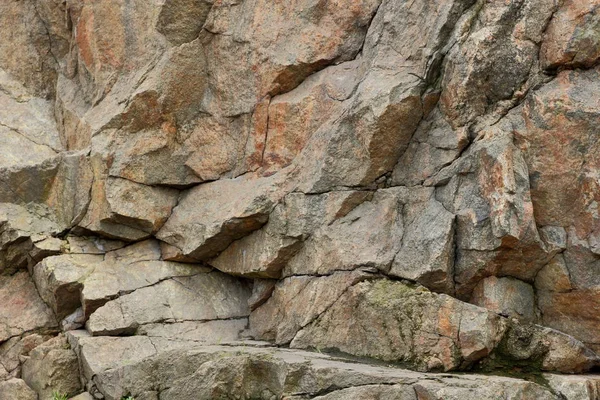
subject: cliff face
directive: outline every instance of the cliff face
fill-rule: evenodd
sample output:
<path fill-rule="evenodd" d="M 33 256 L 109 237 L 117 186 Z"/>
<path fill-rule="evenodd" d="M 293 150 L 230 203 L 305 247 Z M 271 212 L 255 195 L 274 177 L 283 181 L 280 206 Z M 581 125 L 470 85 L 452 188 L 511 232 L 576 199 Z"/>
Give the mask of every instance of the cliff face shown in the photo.
<path fill-rule="evenodd" d="M 600 399 L 600 379 L 589 373 L 600 366 L 600 200 L 600 0 L 3 0 L 0 5 L 0 400 L 51 400 L 53 392 L 85 399 L 187 400 L 202 399 L 591 399 Z"/>

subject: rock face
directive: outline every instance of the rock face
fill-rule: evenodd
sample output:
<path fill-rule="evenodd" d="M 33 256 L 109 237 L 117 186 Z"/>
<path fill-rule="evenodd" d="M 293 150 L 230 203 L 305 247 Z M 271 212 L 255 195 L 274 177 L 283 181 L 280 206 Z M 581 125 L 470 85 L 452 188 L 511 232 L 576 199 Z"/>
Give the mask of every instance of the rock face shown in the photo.
<path fill-rule="evenodd" d="M 30 353 L 29 357 L 23 365 L 23 378 L 26 383 L 37 392 L 40 398 L 51 398 L 53 393 L 58 393 L 72 396 L 81 392 L 81 383 L 79 379 L 79 370 L 78 359 L 73 350 L 71 350 L 64 336 L 60 335 L 38 346 Z"/>
<path fill-rule="evenodd" d="M 176 0 L 142 1 L 4 0 L 0 6 L 0 399 L 44 400 L 63 395 L 76 399 L 136 400 L 249 399 L 591 399 L 600 398 L 600 379 L 592 374 L 600 368 L 600 140 L 600 0 L 333 0 Z"/>

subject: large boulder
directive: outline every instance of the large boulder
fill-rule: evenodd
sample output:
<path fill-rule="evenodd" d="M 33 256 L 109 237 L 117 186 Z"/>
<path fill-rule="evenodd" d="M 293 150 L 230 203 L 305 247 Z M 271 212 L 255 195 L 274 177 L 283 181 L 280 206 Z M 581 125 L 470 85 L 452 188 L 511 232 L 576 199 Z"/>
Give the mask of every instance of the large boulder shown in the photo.
<path fill-rule="evenodd" d="M 517 324 L 483 308 L 459 301 L 449 296 L 432 293 L 423 288 L 417 288 L 398 282 L 376 279 L 366 271 L 361 274 L 353 273 L 340 273 L 325 277 L 306 278 L 302 277 L 287 279 L 277 285 L 271 299 L 251 313 L 250 326 L 255 338 L 271 340 L 297 348 L 339 351 L 358 356 L 375 358 L 390 362 L 403 363 L 422 370 L 450 370 L 468 367 L 480 361 L 495 369 L 493 362 L 485 359 L 507 358 L 517 365 L 521 362 L 548 371 L 586 371 L 598 364 L 598 356 L 572 337 L 537 325 Z M 527 343 L 522 349 L 518 343 Z M 282 304 L 294 304 L 284 308 Z"/>
<path fill-rule="evenodd" d="M 70 349 L 66 339 L 62 334 L 40 345 L 30 352 L 28 359 L 23 364 L 22 376 L 24 381 L 39 395 L 41 399 L 48 399 L 52 398 L 53 393 L 58 393 L 68 396 L 73 396 L 81 392 L 81 385 L 78 359 L 74 351 Z"/>
<path fill-rule="evenodd" d="M 36 392 L 29 387 L 23 380 L 15 378 L 0 383 L 0 397 L 4 399 L 19 400 L 38 400 L 38 396 Z"/>

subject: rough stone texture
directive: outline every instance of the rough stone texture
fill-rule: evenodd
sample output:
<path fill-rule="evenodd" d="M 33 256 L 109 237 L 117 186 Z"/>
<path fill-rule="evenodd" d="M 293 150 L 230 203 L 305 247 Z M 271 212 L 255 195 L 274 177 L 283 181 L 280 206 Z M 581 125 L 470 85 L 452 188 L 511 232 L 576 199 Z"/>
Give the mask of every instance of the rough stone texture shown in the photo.
<path fill-rule="evenodd" d="M 28 332 L 50 330 L 56 328 L 57 324 L 51 309 L 45 304 L 39 296 L 33 283 L 26 272 L 20 272 L 11 276 L 0 276 L 0 302 L 3 306 L 0 310 L 0 343 Z"/>
<path fill-rule="evenodd" d="M 215 272 L 185 277 L 175 277 L 152 286 L 138 289 L 131 293 L 123 295 L 114 300 L 110 300 L 91 315 L 86 326 L 93 335 L 115 335 L 134 332 L 139 327 L 150 323 L 217 320 L 247 317 L 249 313 L 247 302 L 250 295 L 249 289 L 243 287 L 237 279 Z"/>
<path fill-rule="evenodd" d="M 514 361 L 539 362 L 541 369 L 553 371 L 586 371 L 598 364 L 599 358 L 581 343 L 562 333 L 534 325 L 516 325 L 488 310 L 464 303 L 445 295 L 437 295 L 429 291 L 386 280 L 373 280 L 373 275 L 365 273 L 340 273 L 325 277 L 295 277 L 285 280 L 276 287 L 271 299 L 251 314 L 250 323 L 251 329 L 257 338 L 274 341 L 280 344 L 290 344 L 291 348 L 309 348 L 339 351 L 353 355 L 376 358 L 423 370 L 452 370 L 469 366 L 481 360 L 494 351 Z M 526 349 L 519 348 L 519 339 L 527 344 Z"/>
<path fill-rule="evenodd" d="M 110 300 L 143 287 L 151 286 L 169 278 L 189 276 L 209 272 L 208 268 L 160 260 L 160 247 L 156 241 L 146 241 L 109 252 L 104 255 L 88 254 L 73 254 L 48 257 L 34 267 L 33 278 L 42 297 L 54 310 L 58 318 L 63 319 L 81 306 L 86 317 Z"/>
<path fill-rule="evenodd" d="M 547 381 L 549 386 L 555 391 L 561 394 L 568 399 L 575 398 L 588 399 L 592 399 L 600 394 L 600 381 L 598 376 L 592 375 L 568 376 L 562 375 L 544 374 L 544 377 Z"/>
<path fill-rule="evenodd" d="M 119 400 L 123 394 L 130 394 L 137 398 L 149 398 L 200 399 L 229 398 L 340 399 L 390 398 L 407 400 L 477 398 L 489 400 L 501 398 L 530 399 L 558 399 L 559 397 L 548 389 L 534 383 L 512 378 L 473 375 L 425 374 L 390 367 L 362 365 L 343 359 L 308 352 L 256 347 L 251 342 L 245 347 L 204 346 L 185 349 L 164 349 L 158 351 L 148 343 L 149 347 L 130 338 L 116 338 L 109 342 L 101 338 L 90 338 L 77 341 L 85 363 L 94 350 L 104 361 L 89 365 L 89 375 L 94 376 L 93 390 L 101 390 L 109 400 Z M 119 362 L 105 352 L 119 348 L 126 356 L 127 362 Z M 133 359 L 128 350 L 137 345 L 139 351 Z"/>
<path fill-rule="evenodd" d="M 7 381 L 0 382 L 0 398 L 6 399 L 17 400 L 37 400 L 38 396 L 36 392 L 29 387 L 27 385 L 23 380 L 14 378 Z"/>
<path fill-rule="evenodd" d="M 94 397 L 90 394 L 87 392 L 85 392 L 71 398 L 70 400 L 94 400 Z"/>
<path fill-rule="evenodd" d="M 28 207 L 7 203 L 0 203 L 0 273 L 13 273 L 17 270 L 27 267 L 29 263 L 29 255 L 34 246 L 34 242 L 42 240 L 46 237 L 56 233 L 59 229 L 52 216 L 48 215 L 48 210 L 44 207 L 32 205 Z"/>
<path fill-rule="evenodd" d="M 563 71 L 551 82 L 535 92 L 524 105 L 523 112 L 526 129 L 518 129 L 518 144 L 523 150 L 532 177 L 531 193 L 536 219 L 540 225 L 564 227 L 565 231 L 561 240 L 564 249 L 563 257 L 552 262 L 547 268 L 560 269 L 567 272 L 568 277 L 559 272 L 554 278 L 559 282 L 541 289 L 539 302 L 544 324 L 565 331 L 598 348 L 600 341 L 596 330 L 588 328 L 597 323 L 598 289 L 600 282 L 591 275 L 597 262 L 596 231 L 599 222 L 595 207 L 599 191 L 595 178 L 598 162 L 595 155 L 597 144 L 592 133 L 599 114 L 596 94 L 599 90 L 596 79 L 598 72 L 594 70 L 584 71 Z M 555 140 L 548 142 L 542 137 L 550 132 L 556 133 Z M 571 293 L 564 293 L 566 285 L 570 286 Z M 538 147 L 546 142 L 544 152 Z M 558 112 L 566 117 L 558 117 Z"/>
<path fill-rule="evenodd" d="M 577 67 L 588 68 L 596 64 L 600 56 L 600 39 L 597 34 L 600 22 L 598 12 L 599 2 L 595 1 L 568 0 L 564 2 L 562 6 L 553 17 L 546 30 L 546 35 L 541 49 L 543 66 L 548 69 L 564 67 Z"/>
<path fill-rule="evenodd" d="M 533 288 L 528 284 L 513 278 L 502 278 L 490 277 L 481 281 L 474 291 L 471 300 L 473 304 L 489 309 L 503 315 L 514 317 L 530 322 L 535 322 L 537 318 L 535 310 L 535 297 Z"/>
<path fill-rule="evenodd" d="M 36 9 L 36 2 L 30 1 L 24 2 L 12 1 L 3 2 L 0 12 L 2 26 L 7 27 L 12 26 L 12 29 L 2 29 L 0 33 L 0 51 L 3 56 L 0 64 L 0 68 L 13 76 L 32 93 L 42 98 L 52 96 L 56 79 L 56 62 L 50 51 L 51 41 L 46 27 L 40 15 Z"/>
<path fill-rule="evenodd" d="M 600 123 L 600 3 L 596 0 L 288 0 L 89 0 L 4 0 L 0 7 L 0 382 L 11 382 L 4 390 L 31 394 L 17 379 L 23 376 L 44 400 L 57 385 L 75 396 L 77 374 L 88 396 L 109 400 L 132 394 L 136 400 L 215 398 L 350 399 L 594 399 L 600 396 L 594 375 L 562 376 L 554 373 L 585 374 L 597 367 L 600 348 L 600 190 L 598 130 Z M 297 348 L 349 354 L 355 364 L 301 351 Z M 483 375 L 430 375 L 399 370 L 399 366 L 427 371 L 462 371 Z M 65 348 L 58 330 L 66 331 L 75 355 Z M 76 365 L 81 369 L 68 375 L 62 365 Z M 288 350 L 264 349 L 272 344 L 292 347 Z"/>
<path fill-rule="evenodd" d="M 321 195 L 308 196 L 301 193 L 291 193 L 285 196 L 282 201 L 273 211 L 269 217 L 268 223 L 261 229 L 233 243 L 216 258 L 210 262 L 212 266 L 224 272 L 237 275 L 253 277 L 278 278 L 289 273 L 293 262 L 292 258 L 301 250 L 303 241 L 308 241 L 310 246 L 310 235 L 318 235 L 318 228 L 330 225 L 347 216 L 356 207 L 370 198 L 372 193 L 364 191 L 335 191 Z M 296 258 L 302 260 L 306 253 L 300 252 Z M 345 239 L 349 242 L 358 240 L 354 237 Z M 303 270 L 293 272 L 303 273 L 307 271 Z M 314 255 L 322 260 L 322 255 Z M 336 251 L 333 245 L 330 251 Z M 388 204 L 394 200 L 388 199 Z M 281 271 L 287 266 L 286 271 Z"/>
<path fill-rule="evenodd" d="M 35 348 L 52 337 L 53 332 L 48 332 L 44 334 L 32 333 L 34 334 L 25 334 L 20 337 L 14 337 L 6 341 L 0 345 L 1 368 L 0 381 L 12 377 L 20 377 L 22 369 L 22 362 L 29 354 Z"/>
<path fill-rule="evenodd" d="M 73 396 L 77 394 L 81 391 L 81 383 L 79 377 L 79 368 L 78 359 L 73 350 L 71 350 L 64 336 L 60 335 L 40 345 L 30 352 L 29 358 L 24 362 L 22 374 L 24 380 L 30 387 L 36 391 L 41 398 L 51 398 L 54 392 L 69 396 Z"/>
<path fill-rule="evenodd" d="M 271 212 L 284 193 L 280 185 L 284 183 L 280 177 L 274 178 L 265 178 L 258 181 L 246 179 L 242 177 L 234 180 L 221 180 L 196 187 L 185 193 L 180 200 L 167 222 L 157 234 L 157 238 L 180 249 L 182 254 L 201 260 L 215 256 L 234 241 L 263 226 L 267 221 Z"/>

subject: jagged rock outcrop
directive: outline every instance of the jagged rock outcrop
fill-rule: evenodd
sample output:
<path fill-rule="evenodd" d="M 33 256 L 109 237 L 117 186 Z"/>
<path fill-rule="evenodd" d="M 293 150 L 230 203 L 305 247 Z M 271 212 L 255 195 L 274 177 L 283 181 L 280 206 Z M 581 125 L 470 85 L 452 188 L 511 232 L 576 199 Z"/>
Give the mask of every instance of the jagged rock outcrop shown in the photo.
<path fill-rule="evenodd" d="M 600 0 L 335 0 L 177 0 L 143 1 L 7 0 L 0 4 L 0 399 L 46 400 L 60 395 L 82 400 L 255 398 L 268 399 L 599 399 L 600 379 L 592 374 L 600 368 L 600 235 L 599 127 L 600 123 Z"/>

